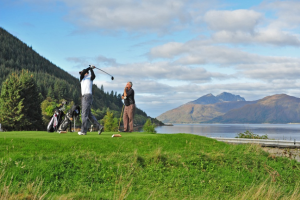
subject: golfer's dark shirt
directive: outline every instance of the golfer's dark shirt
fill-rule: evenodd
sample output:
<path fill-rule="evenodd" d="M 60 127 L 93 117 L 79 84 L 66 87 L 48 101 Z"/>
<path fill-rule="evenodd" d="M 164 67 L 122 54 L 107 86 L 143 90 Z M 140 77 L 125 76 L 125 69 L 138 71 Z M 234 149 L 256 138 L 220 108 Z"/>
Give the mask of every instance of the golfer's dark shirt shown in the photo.
<path fill-rule="evenodd" d="M 132 104 L 135 104 L 134 94 L 134 90 L 131 88 L 132 89 L 127 90 L 129 89 L 126 89 L 127 97 L 128 98 L 124 99 L 124 103 L 127 107 L 128 106 Z M 124 96 L 124 92 L 123 95 L 121 96 Z"/>

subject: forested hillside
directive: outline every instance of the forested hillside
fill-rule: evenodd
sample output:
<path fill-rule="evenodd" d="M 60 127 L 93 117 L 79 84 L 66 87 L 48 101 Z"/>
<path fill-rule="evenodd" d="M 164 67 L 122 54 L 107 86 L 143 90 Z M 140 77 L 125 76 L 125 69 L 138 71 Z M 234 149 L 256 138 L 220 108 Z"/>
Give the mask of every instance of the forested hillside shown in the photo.
<path fill-rule="evenodd" d="M 45 58 L 41 56 L 30 47 L 0 27 L 0 85 L 10 74 L 24 70 L 28 70 L 33 76 L 37 84 L 39 91 L 44 99 L 50 97 L 58 101 L 62 99 L 65 99 L 69 101 L 74 101 L 75 104 L 80 104 L 80 84 L 79 80 L 55 65 Z M 103 118 L 107 108 L 115 112 L 116 117 L 120 114 L 123 104 L 121 99 L 121 95 L 113 91 L 105 92 L 103 86 L 99 89 L 95 84 L 93 88 L 94 99 L 93 104 L 93 109 L 98 118 Z M 147 120 L 147 114 L 143 111 L 139 109 L 136 109 L 135 123 L 142 124 Z M 1 86 L 0 91 L 1 93 Z"/>
<path fill-rule="evenodd" d="M 0 84 L 6 79 L 8 75 L 16 71 L 21 71 L 23 68 L 33 73 L 35 79 L 40 91 L 44 98 L 46 98 L 48 94 L 52 97 L 59 99 L 66 98 L 73 99 L 77 103 L 79 102 L 80 90 L 80 86 L 78 80 L 46 59 L 41 56 L 25 44 L 15 37 L 10 34 L 6 31 L 0 27 Z"/>

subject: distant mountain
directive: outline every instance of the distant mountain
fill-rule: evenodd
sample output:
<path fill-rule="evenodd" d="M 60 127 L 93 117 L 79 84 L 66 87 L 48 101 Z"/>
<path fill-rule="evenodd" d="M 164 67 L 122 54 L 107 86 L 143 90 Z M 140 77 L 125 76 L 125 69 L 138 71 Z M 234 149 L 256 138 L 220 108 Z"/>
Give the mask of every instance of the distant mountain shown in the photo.
<path fill-rule="evenodd" d="M 199 123 L 207 121 L 217 117 L 223 115 L 230 110 L 235 108 L 239 108 L 249 104 L 251 104 L 255 102 L 245 101 L 241 101 L 239 102 L 224 102 L 213 104 L 204 105 L 198 104 L 193 104 L 189 103 L 181 106 L 179 107 L 166 112 L 157 117 L 157 119 L 165 123 Z"/>
<path fill-rule="evenodd" d="M 245 101 L 245 99 L 239 96 L 224 92 L 219 95 L 215 96 L 211 94 L 205 95 L 196 100 L 183 105 L 179 107 L 166 112 L 157 117 L 157 119 L 166 123 L 199 123 L 204 122 L 223 115 L 227 112 L 232 109 L 240 108 L 246 105 L 256 103 L 251 101 Z"/>
<path fill-rule="evenodd" d="M 211 93 L 203 96 L 189 103 L 194 104 L 203 104 L 201 105 L 213 104 L 221 102 L 225 102 L 240 101 L 245 101 L 245 99 L 239 95 L 234 95 L 230 93 L 224 92 L 220 94 L 216 96 L 215 96 L 212 94 Z"/>
<path fill-rule="evenodd" d="M 224 92 L 216 96 L 219 100 L 224 101 L 246 101 L 244 98 L 239 95 L 234 95 L 230 93 Z"/>
<path fill-rule="evenodd" d="M 300 98 L 295 97 L 284 94 L 278 94 L 266 97 L 256 101 L 247 101 L 238 95 L 234 95 L 229 93 L 223 93 L 216 96 L 210 94 L 203 96 L 198 99 L 166 112 L 156 118 L 166 123 L 300 123 Z"/>
<path fill-rule="evenodd" d="M 193 104 L 203 104 L 201 105 L 214 104 L 220 102 L 220 101 L 217 97 L 210 93 L 210 94 L 205 95 L 191 102 L 188 103 Z"/>
<path fill-rule="evenodd" d="M 285 94 L 278 94 L 276 95 L 269 96 L 262 99 L 253 104 L 249 105 L 245 105 L 245 106 L 237 109 L 233 109 L 229 111 L 225 114 L 208 121 L 206 122 L 213 123 L 300 123 L 300 98 L 293 97 Z"/>

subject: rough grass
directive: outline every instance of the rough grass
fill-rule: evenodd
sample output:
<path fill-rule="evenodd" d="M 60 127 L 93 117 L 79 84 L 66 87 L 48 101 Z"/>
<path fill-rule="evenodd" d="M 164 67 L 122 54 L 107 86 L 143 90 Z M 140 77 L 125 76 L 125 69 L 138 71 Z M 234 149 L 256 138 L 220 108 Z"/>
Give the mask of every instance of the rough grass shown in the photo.
<path fill-rule="evenodd" d="M 299 191 L 300 173 L 300 164 L 293 160 L 270 156 L 257 145 L 230 145 L 205 137 L 187 134 L 170 134 L 124 133 L 118 138 L 112 138 L 112 133 L 103 133 L 99 136 L 96 132 L 83 136 L 79 136 L 75 133 L 64 134 L 41 132 L 0 132 L 0 199 L 300 199 Z"/>

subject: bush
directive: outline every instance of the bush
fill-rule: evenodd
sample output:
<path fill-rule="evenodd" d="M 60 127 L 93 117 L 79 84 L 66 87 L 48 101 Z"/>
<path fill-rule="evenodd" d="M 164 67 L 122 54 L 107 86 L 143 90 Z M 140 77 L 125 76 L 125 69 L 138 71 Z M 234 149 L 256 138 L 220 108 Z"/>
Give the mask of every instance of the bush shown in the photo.
<path fill-rule="evenodd" d="M 238 133 L 238 135 L 234 138 L 241 138 L 256 139 L 269 139 L 267 135 L 264 135 L 260 136 L 256 134 L 253 134 L 251 131 L 247 130 L 243 133 Z"/>
<path fill-rule="evenodd" d="M 103 121 L 104 125 L 104 131 L 107 132 L 117 132 L 118 130 L 118 120 L 119 119 L 115 118 L 114 117 L 113 111 L 112 113 L 108 108 L 107 111 L 107 112 L 102 121 Z"/>
<path fill-rule="evenodd" d="M 148 119 L 144 125 L 143 127 L 143 131 L 145 132 L 152 133 L 156 133 L 155 127 L 156 127 L 154 123 L 151 122 L 151 119 Z"/>

